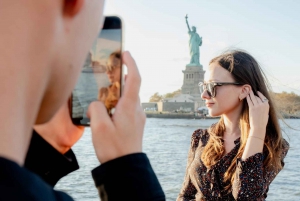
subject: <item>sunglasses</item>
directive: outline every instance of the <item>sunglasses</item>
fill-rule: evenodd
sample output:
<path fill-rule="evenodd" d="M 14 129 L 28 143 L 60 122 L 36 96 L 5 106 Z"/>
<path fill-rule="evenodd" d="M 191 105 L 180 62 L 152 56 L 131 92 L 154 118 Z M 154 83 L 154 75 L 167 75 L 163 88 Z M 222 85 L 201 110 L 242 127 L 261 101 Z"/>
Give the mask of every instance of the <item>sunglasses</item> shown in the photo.
<path fill-rule="evenodd" d="M 201 94 L 205 91 L 207 91 L 208 95 L 212 98 L 216 97 L 216 86 L 231 85 L 244 85 L 240 83 L 228 82 L 213 82 L 205 83 L 201 82 L 197 85 L 199 85 L 200 93 Z"/>

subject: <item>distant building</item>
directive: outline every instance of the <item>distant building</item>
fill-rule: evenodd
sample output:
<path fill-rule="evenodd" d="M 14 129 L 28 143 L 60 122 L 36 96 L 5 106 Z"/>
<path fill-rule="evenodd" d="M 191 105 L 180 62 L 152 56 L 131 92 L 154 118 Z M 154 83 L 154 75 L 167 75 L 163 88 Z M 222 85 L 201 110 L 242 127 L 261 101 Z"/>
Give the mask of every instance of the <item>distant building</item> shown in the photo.
<path fill-rule="evenodd" d="M 157 107 L 159 112 L 194 112 L 194 102 L 177 102 L 173 101 L 175 102 L 159 102 L 157 103 Z"/>
<path fill-rule="evenodd" d="M 200 107 L 197 109 L 197 113 L 203 116 L 207 116 L 208 114 L 208 108 L 206 107 Z"/>
<path fill-rule="evenodd" d="M 142 103 L 142 107 L 144 111 L 158 111 L 157 107 L 157 103 L 155 102 L 150 102 L 146 103 Z"/>
<path fill-rule="evenodd" d="M 146 103 L 142 103 L 142 107 L 146 112 L 148 111 L 167 112 L 194 112 L 194 103 L 193 101 L 185 102 L 178 102 L 174 101 L 172 102 L 162 102 L 150 103 L 152 102 Z"/>
<path fill-rule="evenodd" d="M 172 98 L 166 98 L 162 101 L 165 102 L 194 102 L 193 98 L 195 98 L 191 95 L 187 94 L 180 94 Z"/>

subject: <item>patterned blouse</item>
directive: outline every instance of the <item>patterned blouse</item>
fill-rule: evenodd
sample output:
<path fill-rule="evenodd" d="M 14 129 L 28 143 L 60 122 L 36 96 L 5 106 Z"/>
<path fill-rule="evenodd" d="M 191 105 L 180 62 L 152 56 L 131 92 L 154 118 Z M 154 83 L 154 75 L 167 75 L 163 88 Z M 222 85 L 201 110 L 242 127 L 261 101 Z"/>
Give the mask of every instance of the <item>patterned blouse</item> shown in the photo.
<path fill-rule="evenodd" d="M 236 178 L 231 191 L 227 191 L 223 188 L 229 184 L 224 182 L 223 179 L 225 173 L 229 167 L 237 153 L 240 146 L 240 138 L 234 141 L 235 147 L 230 152 L 225 155 L 214 165 L 209 169 L 207 169 L 201 160 L 201 153 L 208 141 L 209 137 L 207 130 L 198 129 L 192 135 L 191 147 L 189 151 L 186 173 L 183 186 L 177 199 L 177 201 L 222 201 L 227 201 L 236 200 L 243 201 L 252 200 L 263 201 L 267 196 L 268 188 L 270 184 L 279 172 L 273 171 L 264 171 L 263 164 L 263 153 L 258 153 L 250 157 L 243 161 L 239 158 L 237 159 Z M 282 151 L 282 165 L 284 165 L 283 160 L 287 153 L 290 145 L 284 139 L 284 148 Z"/>

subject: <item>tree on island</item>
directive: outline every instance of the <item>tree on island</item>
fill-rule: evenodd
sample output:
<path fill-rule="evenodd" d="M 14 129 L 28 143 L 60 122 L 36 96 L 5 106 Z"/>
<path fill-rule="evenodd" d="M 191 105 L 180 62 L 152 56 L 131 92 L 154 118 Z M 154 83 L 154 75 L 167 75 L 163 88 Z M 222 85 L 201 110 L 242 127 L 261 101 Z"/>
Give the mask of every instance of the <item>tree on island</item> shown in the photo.
<path fill-rule="evenodd" d="M 164 98 L 172 98 L 180 94 L 181 94 L 181 89 L 179 89 L 173 92 L 164 94 L 163 97 Z"/>
<path fill-rule="evenodd" d="M 163 99 L 162 95 L 161 95 L 157 92 L 151 96 L 149 100 L 149 102 L 159 102 Z"/>
<path fill-rule="evenodd" d="M 149 102 L 159 102 L 166 98 L 172 98 L 180 94 L 181 94 L 181 89 L 179 89 L 175 91 L 170 93 L 167 93 L 163 95 L 161 95 L 157 92 L 152 95 L 149 100 Z"/>
<path fill-rule="evenodd" d="M 285 92 L 280 92 L 282 93 L 273 93 L 274 98 L 279 111 L 280 111 L 281 114 L 286 115 L 293 115 L 300 116 L 300 96 L 296 94 L 293 92 L 289 93 Z"/>

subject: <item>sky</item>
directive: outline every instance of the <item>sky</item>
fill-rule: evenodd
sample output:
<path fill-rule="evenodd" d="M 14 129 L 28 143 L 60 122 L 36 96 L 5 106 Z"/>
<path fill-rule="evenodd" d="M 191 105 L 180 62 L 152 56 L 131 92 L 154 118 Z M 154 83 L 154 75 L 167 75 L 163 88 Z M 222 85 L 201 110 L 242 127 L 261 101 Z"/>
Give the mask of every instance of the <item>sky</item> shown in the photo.
<path fill-rule="evenodd" d="M 121 17 L 123 22 L 123 50 L 129 50 L 137 62 L 142 79 L 142 84 L 140 92 L 141 101 L 146 103 L 155 92 L 162 94 L 174 91 L 181 88 L 183 83 L 183 75 L 182 71 L 189 62 L 188 30 L 184 19 L 187 13 L 190 26 L 197 26 L 197 32 L 202 38 L 203 42 L 200 48 L 200 61 L 205 71 L 211 59 L 228 49 L 243 49 L 256 58 L 270 81 L 273 91 L 278 92 L 286 91 L 295 93 L 300 95 L 300 65 L 298 61 L 300 57 L 300 1 L 285 0 L 281 1 L 267 0 L 263 1 L 255 0 L 251 1 L 219 0 L 212 1 L 204 0 L 107 0 L 104 11 L 105 15 L 116 15 Z"/>

